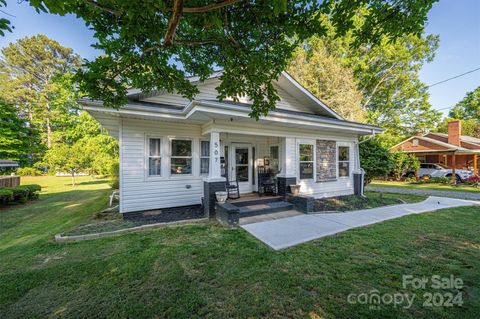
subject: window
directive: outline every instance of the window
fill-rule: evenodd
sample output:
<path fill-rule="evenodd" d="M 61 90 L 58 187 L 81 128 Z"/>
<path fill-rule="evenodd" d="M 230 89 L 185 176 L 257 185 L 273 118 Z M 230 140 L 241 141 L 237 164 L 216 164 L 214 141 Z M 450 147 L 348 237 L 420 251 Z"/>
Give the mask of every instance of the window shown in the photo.
<path fill-rule="evenodd" d="M 192 141 L 190 140 L 173 139 L 171 142 L 171 175 L 187 175 L 192 174 Z"/>
<path fill-rule="evenodd" d="M 161 139 L 159 138 L 148 138 L 148 175 L 151 176 L 161 176 Z"/>
<path fill-rule="evenodd" d="M 311 144 L 299 144 L 299 156 L 300 174 L 300 179 L 313 179 L 314 169 L 314 146 Z"/>
<path fill-rule="evenodd" d="M 208 141 L 201 141 L 200 163 L 200 173 L 203 174 L 208 174 L 209 172 L 210 151 L 210 142 Z"/>
<path fill-rule="evenodd" d="M 339 177 L 348 177 L 350 174 L 349 150 L 349 147 L 344 146 L 340 146 L 338 149 L 338 171 Z"/>

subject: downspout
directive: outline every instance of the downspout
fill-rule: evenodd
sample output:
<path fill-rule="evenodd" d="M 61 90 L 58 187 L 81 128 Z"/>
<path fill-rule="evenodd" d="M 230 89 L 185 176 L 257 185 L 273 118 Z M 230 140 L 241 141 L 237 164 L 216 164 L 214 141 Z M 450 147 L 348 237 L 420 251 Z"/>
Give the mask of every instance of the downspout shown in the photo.
<path fill-rule="evenodd" d="M 357 171 L 361 171 L 362 176 L 363 174 L 361 189 L 361 195 L 362 197 L 366 197 L 364 194 L 364 185 L 363 181 L 365 172 L 364 171 L 361 167 L 360 162 L 360 156 L 359 145 L 366 142 L 370 140 L 376 136 L 376 131 L 374 130 L 372 130 L 372 135 L 368 138 L 365 140 L 356 143 L 356 151 L 357 155 L 356 160 L 356 169 Z"/>

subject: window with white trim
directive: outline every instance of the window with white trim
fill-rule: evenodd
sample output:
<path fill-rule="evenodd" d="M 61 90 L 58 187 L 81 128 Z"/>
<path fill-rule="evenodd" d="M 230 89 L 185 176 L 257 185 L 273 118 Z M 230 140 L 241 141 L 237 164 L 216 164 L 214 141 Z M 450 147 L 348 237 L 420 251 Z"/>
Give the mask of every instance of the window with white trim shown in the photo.
<path fill-rule="evenodd" d="M 192 140 L 182 139 L 171 139 L 171 162 L 170 166 L 171 168 L 171 175 L 188 175 L 192 174 Z"/>
<path fill-rule="evenodd" d="M 162 141 L 161 143 L 161 138 L 148 138 L 148 176 L 161 176 L 161 147 Z"/>
<path fill-rule="evenodd" d="M 314 175 L 314 145 L 310 144 L 299 144 L 299 175 L 300 179 L 313 179 Z"/>
<path fill-rule="evenodd" d="M 346 177 L 350 176 L 350 148 L 347 146 L 339 146 L 338 149 L 338 171 L 339 177 Z"/>
<path fill-rule="evenodd" d="M 209 172 L 210 152 L 210 141 L 201 141 L 200 163 L 200 173 L 203 174 L 208 174 Z"/>

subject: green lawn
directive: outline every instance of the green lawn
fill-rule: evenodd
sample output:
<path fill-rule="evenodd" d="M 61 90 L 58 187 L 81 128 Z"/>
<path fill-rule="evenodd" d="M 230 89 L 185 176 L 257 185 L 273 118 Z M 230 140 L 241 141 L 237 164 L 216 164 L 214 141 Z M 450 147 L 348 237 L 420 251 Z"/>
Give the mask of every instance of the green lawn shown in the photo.
<path fill-rule="evenodd" d="M 207 317 L 218 318 L 240 317 L 373 318 L 476 318 L 480 310 L 480 217 L 478 208 L 466 207 L 410 216 L 350 231 L 277 252 L 271 250 L 241 229 L 227 229 L 212 224 L 171 227 L 94 240 L 63 244 L 51 241 L 53 235 L 86 221 L 94 213 L 105 206 L 109 191 L 106 183 L 84 179 L 73 192 L 67 179 L 49 177 L 26 180 L 46 185 L 40 201 L 26 206 L 0 211 L 0 318 L 42 318 L 46 317 L 95 318 L 160 318 L 164 317 L 185 318 Z M 462 307 L 422 307 L 424 292 L 437 292 L 430 288 L 424 290 L 402 289 L 402 274 L 417 276 L 460 276 L 464 282 Z M 349 293 L 367 293 L 376 288 L 381 294 L 402 292 L 418 295 L 410 309 L 385 305 L 373 310 L 364 305 L 347 303 Z"/>
<path fill-rule="evenodd" d="M 463 185 L 461 184 L 457 185 L 439 184 L 430 183 L 418 184 L 404 182 L 390 181 L 384 181 L 374 180 L 368 185 L 378 187 L 391 187 L 413 189 L 427 190 L 429 189 L 434 190 L 447 191 L 470 192 L 476 193 L 480 193 L 480 188 L 476 188 L 472 186 Z"/>
<path fill-rule="evenodd" d="M 365 192 L 365 197 L 361 197 L 352 195 L 320 199 L 316 200 L 315 205 L 315 211 L 347 211 L 367 209 L 390 205 L 419 202 L 425 200 L 428 196 L 423 196 L 407 194 L 398 194 L 374 192 L 369 192 Z"/>

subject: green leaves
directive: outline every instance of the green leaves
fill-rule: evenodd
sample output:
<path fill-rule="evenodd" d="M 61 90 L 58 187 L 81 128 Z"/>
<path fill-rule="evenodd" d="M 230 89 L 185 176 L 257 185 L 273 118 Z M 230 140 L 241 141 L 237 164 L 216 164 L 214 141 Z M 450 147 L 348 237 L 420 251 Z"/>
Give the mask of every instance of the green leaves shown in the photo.
<path fill-rule="evenodd" d="M 468 119 L 472 119 L 480 121 L 480 86 L 473 91 L 467 93 L 465 97 L 452 108 L 449 115 L 454 118 L 459 119 L 467 120 Z"/>
<path fill-rule="evenodd" d="M 383 177 L 389 174 L 393 168 L 394 164 L 392 157 L 387 148 L 383 147 L 378 138 L 375 138 L 366 140 L 359 145 L 360 156 L 361 166 L 365 171 L 365 177 L 367 182 L 369 182 L 373 179 L 379 177 Z"/>
<path fill-rule="evenodd" d="M 172 15 L 173 7 L 180 1 L 134 1 L 112 0 L 82 1 L 35 0 L 30 2 L 33 7 L 61 15 L 71 13 L 81 17 L 95 32 L 98 42 L 96 46 L 107 54 L 89 62 L 77 73 L 81 88 L 93 99 L 102 100 L 106 106 L 117 107 L 126 103 L 127 89 L 133 87 L 146 91 L 160 90 L 175 91 L 190 99 L 194 99 L 197 89 L 184 78 L 194 74 L 205 80 L 216 69 L 223 68 L 226 72 L 219 87 L 219 98 L 243 96 L 249 96 L 253 102 L 251 116 L 257 118 L 275 107 L 278 96 L 271 84 L 286 67 L 295 48 L 312 35 L 324 36 L 327 30 L 317 18 L 319 13 L 327 11 L 340 35 L 352 29 L 354 16 L 360 7 L 372 7 L 363 25 L 355 35 L 359 43 L 376 43 L 380 34 L 393 39 L 406 33 L 418 33 L 422 30 L 427 12 L 434 0 L 419 1 L 341 0 L 326 0 L 320 4 L 316 0 L 235 1 L 185 0 L 180 14 Z"/>

